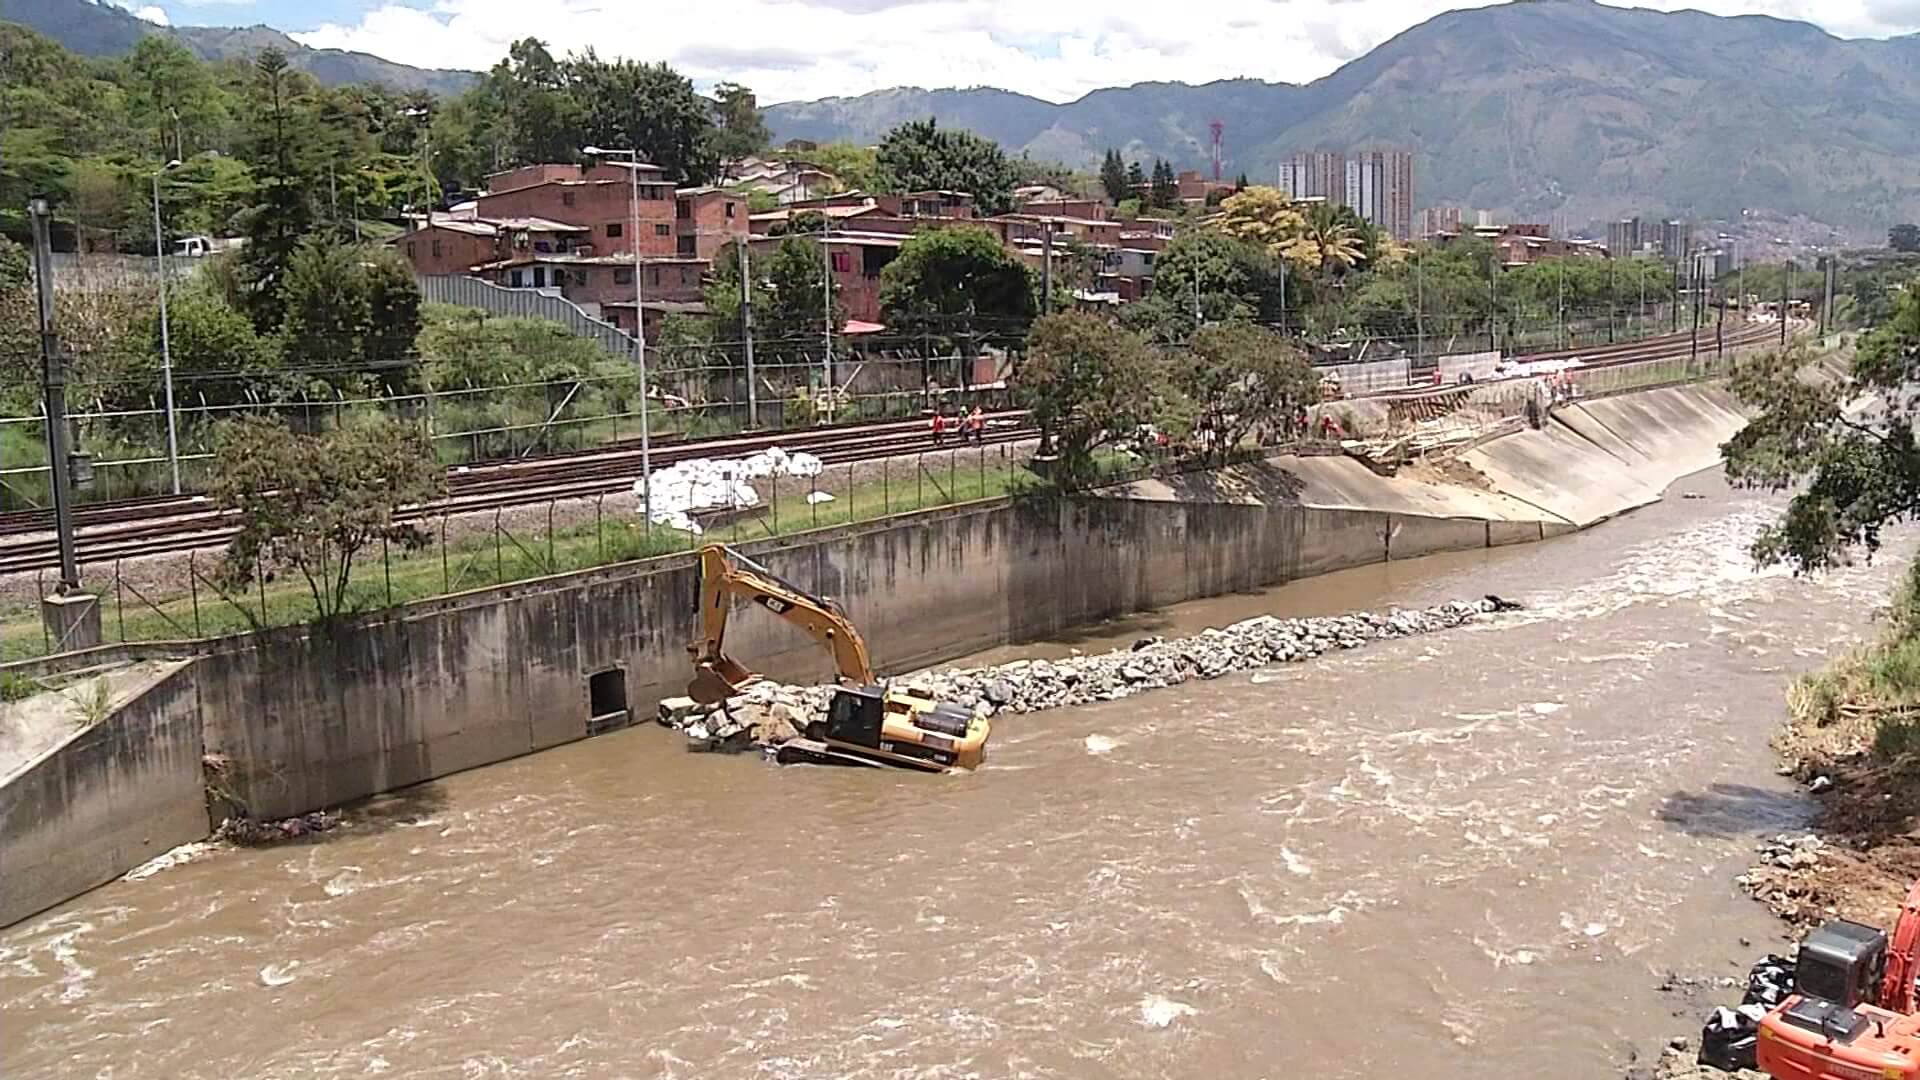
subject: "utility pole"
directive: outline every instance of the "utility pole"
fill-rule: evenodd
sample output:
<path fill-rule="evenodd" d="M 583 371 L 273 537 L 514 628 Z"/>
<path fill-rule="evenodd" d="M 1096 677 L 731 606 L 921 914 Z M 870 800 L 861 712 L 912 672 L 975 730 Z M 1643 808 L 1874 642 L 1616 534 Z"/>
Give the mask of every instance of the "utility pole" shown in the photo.
<path fill-rule="evenodd" d="M 96 646 L 101 638 L 97 598 L 82 592 L 74 538 L 71 488 L 80 456 L 70 450 L 70 431 L 65 408 L 66 363 L 55 331 L 49 208 L 45 198 L 30 199 L 28 210 L 32 234 L 39 335 L 50 473 L 61 576 L 53 595 L 42 600 L 42 619 L 49 635 L 63 651 Z"/>
<path fill-rule="evenodd" d="M 831 253 L 829 241 L 829 223 L 823 212 L 821 228 L 821 244 L 823 255 L 823 370 L 829 421 L 834 417 L 835 389 L 833 367 L 833 349 L 832 276 Z"/>
<path fill-rule="evenodd" d="M 1051 222 L 1043 222 L 1044 229 L 1043 238 L 1042 315 L 1051 314 L 1053 242 L 1053 228 Z"/>
<path fill-rule="evenodd" d="M 1635 322 L 1635 334 L 1636 338 L 1643 336 L 1646 311 L 1646 282 L 1645 278 L 1646 260 L 1642 258 L 1638 260 L 1640 300 Z"/>
<path fill-rule="evenodd" d="M 1607 290 L 1608 318 L 1608 342 L 1612 345 L 1615 341 L 1615 334 L 1616 300 L 1617 296 L 1615 283 L 1616 271 L 1616 264 L 1613 256 L 1609 252 L 1608 265 L 1608 286 Z"/>
<path fill-rule="evenodd" d="M 1415 265 L 1416 291 L 1415 299 L 1416 303 L 1415 311 L 1417 355 L 1422 357 L 1426 355 L 1423 312 L 1423 260 L 1416 258 Z"/>
<path fill-rule="evenodd" d="M 736 239 L 741 286 L 741 321 L 746 369 L 749 428 L 758 428 L 757 383 L 753 345 L 752 297 L 749 246 L 744 237 Z"/>
<path fill-rule="evenodd" d="M 1780 307 L 1779 312 L 1780 334 L 1780 345 L 1784 349 L 1787 342 L 1787 321 L 1790 298 L 1790 285 L 1794 270 L 1794 264 L 1790 258 L 1785 263 L 1785 271 L 1782 278 Z"/>
<path fill-rule="evenodd" d="M 159 321 L 162 350 L 162 375 L 166 430 L 166 447 L 173 495 L 181 495 L 181 487 L 172 363 L 171 359 L 169 318 L 167 304 L 168 282 L 159 188 L 161 176 L 182 163 L 175 158 L 152 175 L 154 233 L 158 282 Z"/>
<path fill-rule="evenodd" d="M 1823 336 L 1833 331 L 1834 325 L 1831 313 L 1833 308 L 1837 283 L 1837 256 L 1831 253 L 1826 257 L 1827 265 L 1827 272 L 1822 313 Z"/>
<path fill-rule="evenodd" d="M 642 460 L 641 496 L 644 527 L 650 532 L 652 523 L 650 495 L 651 479 L 650 448 L 649 391 L 644 328 L 643 262 L 641 256 L 641 246 L 638 187 L 638 170 L 641 160 L 637 149 L 619 150 L 588 146 L 581 153 L 594 157 L 609 156 L 624 156 L 630 160 L 630 245 L 633 256 L 633 277 L 635 312 L 635 330 L 634 337 L 639 390 L 639 412 Z"/>
<path fill-rule="evenodd" d="M 1557 261 L 1557 348 L 1563 352 L 1566 348 L 1565 291 L 1565 255 Z"/>
<path fill-rule="evenodd" d="M 1678 306 L 1680 298 L 1681 264 L 1681 258 L 1676 255 L 1673 268 L 1673 279 L 1672 298 L 1670 304 L 1670 332 L 1677 333 L 1678 327 Z"/>
<path fill-rule="evenodd" d="M 1688 269 L 1688 275 L 1691 288 L 1691 336 L 1689 358 L 1689 372 L 1697 366 L 1699 342 L 1700 308 L 1700 291 L 1698 287 L 1698 278 L 1699 262 L 1702 256 L 1698 253 L 1692 253 Z"/>

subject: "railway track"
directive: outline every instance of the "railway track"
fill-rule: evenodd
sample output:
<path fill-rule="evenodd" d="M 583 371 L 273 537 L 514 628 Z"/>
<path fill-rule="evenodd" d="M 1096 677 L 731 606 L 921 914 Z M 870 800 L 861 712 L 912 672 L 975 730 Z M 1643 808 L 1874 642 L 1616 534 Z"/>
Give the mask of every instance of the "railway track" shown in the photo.
<path fill-rule="evenodd" d="M 620 448 L 449 469 L 447 499 L 401 511 L 400 519 L 415 521 L 627 492 L 640 474 L 640 450 Z M 96 564 L 222 545 L 236 533 L 227 513 L 209 505 L 202 496 L 137 501 L 108 508 L 110 514 L 77 524 L 76 547 L 81 564 Z M 936 449 L 923 421 L 902 422 L 761 436 L 730 437 L 664 445 L 651 450 L 655 472 L 676 463 L 701 458 L 737 458 L 775 447 L 812 454 L 831 467 Z M 32 532 L 16 527 L 11 536 L 0 533 L 0 576 L 58 568 L 58 545 L 43 517 Z M 1006 411 L 990 415 L 984 445 L 998 445 L 1032 438 L 1037 432 L 1026 424 L 1024 412 Z"/>
<path fill-rule="evenodd" d="M 447 499 L 401 513 L 405 521 L 498 510 L 562 500 L 603 496 L 627 490 L 640 473 L 641 453 L 636 445 L 618 446 L 449 468 Z M 75 509 L 79 562 L 96 564 L 223 545 L 236 531 L 202 495 L 156 497 L 89 504 Z M 651 451 L 655 470 L 691 459 L 741 457 L 776 447 L 813 454 L 829 465 L 842 465 L 935 449 L 923 419 L 768 434 L 725 436 L 657 444 Z M 58 568 L 58 554 L 50 510 L 0 512 L 0 576 Z M 1523 361 L 1580 357 L 1586 370 L 1685 356 L 1692 348 L 1691 335 L 1686 333 L 1631 343 L 1518 357 Z M 987 444 L 1003 444 L 1035 436 L 1022 410 L 991 413 Z M 1751 346 L 1772 339 L 1778 329 L 1757 327 L 1726 336 L 1726 348 Z M 1409 397 L 1457 390 L 1454 386 L 1386 390 L 1356 397 Z"/>

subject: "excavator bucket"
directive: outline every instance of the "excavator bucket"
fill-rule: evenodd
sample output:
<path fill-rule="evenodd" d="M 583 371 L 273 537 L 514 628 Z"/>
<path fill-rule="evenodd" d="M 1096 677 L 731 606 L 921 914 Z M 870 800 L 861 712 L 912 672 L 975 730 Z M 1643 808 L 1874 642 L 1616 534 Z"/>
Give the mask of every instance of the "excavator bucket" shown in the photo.
<path fill-rule="evenodd" d="M 696 673 L 688 687 L 688 696 L 700 704 L 716 704 L 743 691 L 760 677 L 725 655 L 711 661 L 703 661 L 696 664 Z"/>

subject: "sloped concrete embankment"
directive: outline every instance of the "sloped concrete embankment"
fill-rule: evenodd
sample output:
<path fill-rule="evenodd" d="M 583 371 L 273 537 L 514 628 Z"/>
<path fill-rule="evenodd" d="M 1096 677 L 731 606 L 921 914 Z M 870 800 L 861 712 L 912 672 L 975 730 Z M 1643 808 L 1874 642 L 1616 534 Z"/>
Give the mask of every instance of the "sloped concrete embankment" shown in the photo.
<path fill-rule="evenodd" d="M 1661 389 L 1595 400 L 1555 409 L 1544 427 L 1497 439 L 1465 452 L 1459 459 L 1483 475 L 1495 491 L 1525 503 L 1575 527 L 1585 528 L 1618 514 L 1657 501 L 1676 479 L 1718 465 L 1721 445 L 1747 422 L 1730 393 L 1713 385 Z"/>
<path fill-rule="evenodd" d="M 301 627 L 178 645 L 183 663 L 99 723 L 45 753 L 0 790 L 0 926 L 18 921 L 210 831 L 201 758 L 222 762 L 215 815 L 235 805 L 264 820 L 307 813 L 613 730 L 682 692 L 690 672 L 685 646 L 697 633 L 698 564 L 688 553 L 413 603 L 323 632 Z M 1377 476 L 1347 458 L 1287 458 L 1174 483 L 1144 483 L 1083 497 L 995 500 L 741 546 L 801 589 L 837 598 L 865 631 L 881 671 L 900 673 L 1133 612 L 1392 559 L 1543 539 L 1652 501 L 1669 480 L 1712 463 L 1717 445 L 1739 425 L 1730 403 L 1711 390 L 1664 391 L 1561 410 L 1548 430 L 1507 436 L 1464 456 L 1490 482 L 1483 487 Z M 729 650 L 775 681 L 820 683 L 832 675 L 818 646 L 780 621 L 743 613 L 730 627 Z M 112 648 L 33 665 L 40 674 L 156 653 Z"/>

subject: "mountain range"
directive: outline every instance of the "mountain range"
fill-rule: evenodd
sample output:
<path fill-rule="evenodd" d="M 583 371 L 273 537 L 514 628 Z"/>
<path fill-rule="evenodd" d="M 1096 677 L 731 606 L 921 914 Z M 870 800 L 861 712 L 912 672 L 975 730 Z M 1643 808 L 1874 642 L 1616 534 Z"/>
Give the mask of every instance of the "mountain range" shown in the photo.
<path fill-rule="evenodd" d="M 421 90 L 437 94 L 453 94 L 462 91 L 478 77 L 474 72 L 416 68 L 359 52 L 308 48 L 280 31 L 262 25 L 240 28 L 186 26 L 168 27 L 147 22 L 121 8 L 91 0 L 0 0 L 0 20 L 19 23 L 50 37 L 75 53 L 92 56 L 114 56 L 128 51 L 143 37 L 150 34 L 169 35 L 204 60 L 248 59 L 269 46 L 285 51 L 292 67 L 310 73 L 325 84 L 380 83 L 398 90 Z"/>
<path fill-rule="evenodd" d="M 1225 124 L 1224 176 L 1273 183 L 1279 162 L 1292 151 L 1404 147 L 1415 152 L 1415 207 L 1451 205 L 1582 227 L 1628 215 L 1819 222 L 1865 240 L 1920 212 L 1920 34 L 1888 40 L 1841 40 L 1810 24 L 1761 16 L 1732 17 L 1615 7 L 1589 0 L 1522 0 L 1496 6 L 1447 12 L 1397 35 L 1325 77 L 1303 85 L 1234 78 L 1200 85 L 1154 82 L 1098 90 L 1063 105 L 999 89 L 897 89 L 769 106 L 764 115 L 776 138 L 876 143 L 894 124 L 927 117 L 992 138 L 1015 154 L 1092 169 L 1109 146 L 1146 165 L 1163 157 L 1179 168 L 1203 168 L 1210 159 L 1210 121 Z M 97 0 L 0 0 L 0 19 L 23 23 L 86 55 L 117 55 L 148 34 L 169 34 L 204 58 L 248 57 L 270 44 L 325 83 L 369 82 L 448 95 L 471 85 L 474 73 L 414 68 L 362 53 L 310 49 L 272 28 L 159 27 Z"/>
<path fill-rule="evenodd" d="M 1193 169 L 1210 160 L 1210 120 L 1225 123 L 1225 174 L 1273 184 L 1280 160 L 1293 151 L 1404 147 L 1415 151 L 1416 205 L 1477 207 L 1580 226 L 1635 214 L 1737 220 L 1745 212 L 1771 219 L 1808 217 L 1865 237 L 1920 216 L 1920 36 L 1846 41 L 1805 23 L 1772 18 L 1618 8 L 1586 0 L 1536 0 L 1445 13 L 1405 31 L 1323 78 L 1303 85 L 1235 79 L 1204 84 L 1152 83 L 1098 90 L 1064 105 L 996 89 L 932 90 L 909 88 L 770 106 L 765 116 L 777 139 L 877 141 L 895 123 L 930 116 L 994 139 L 1013 153 L 1094 168 L 1108 146 L 1149 165 L 1156 156 Z"/>

